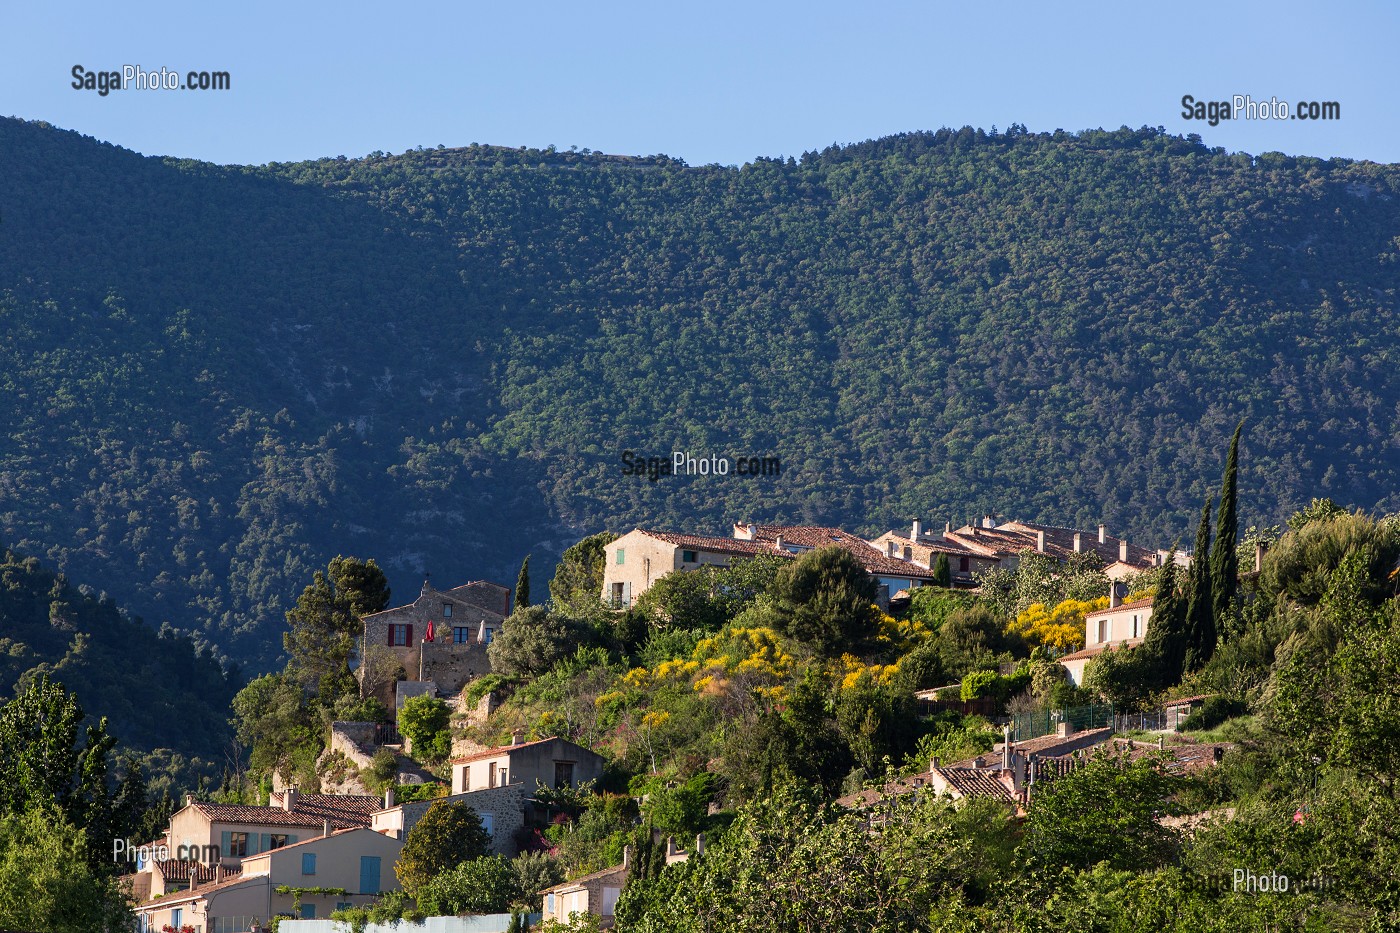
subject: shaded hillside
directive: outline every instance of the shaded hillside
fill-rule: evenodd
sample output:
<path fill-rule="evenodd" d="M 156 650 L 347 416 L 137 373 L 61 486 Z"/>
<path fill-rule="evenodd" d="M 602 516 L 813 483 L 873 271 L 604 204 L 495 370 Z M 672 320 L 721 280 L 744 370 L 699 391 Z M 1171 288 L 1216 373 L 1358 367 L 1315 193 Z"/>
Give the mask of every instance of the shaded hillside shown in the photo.
<path fill-rule="evenodd" d="M 909 135 L 733 168 L 485 146 L 249 168 L 149 159 L 39 124 L 0 120 L 1 299 L 0 534 L 245 660 L 270 663 L 282 612 L 316 567 L 338 552 L 376 557 L 404 593 L 424 569 L 449 582 L 486 576 L 508 584 L 526 551 L 549 557 L 585 532 L 640 523 L 718 531 L 735 518 L 832 523 L 866 531 L 992 512 L 1030 520 L 1110 525 L 1149 545 L 1183 538 L 1236 420 L 1247 417 L 1243 524 L 1276 520 L 1314 495 L 1395 510 L 1400 368 L 1396 299 L 1400 179 L 1394 166 L 1228 154 L 1155 131 L 988 135 L 970 130 Z M 653 484 L 620 475 L 622 451 L 757 454 L 782 458 L 781 479 L 670 478 Z"/>
<path fill-rule="evenodd" d="M 161 748 L 184 758 L 200 757 L 217 772 L 234 739 L 228 720 L 228 707 L 241 682 L 236 672 L 226 675 L 216 659 L 195 649 L 189 638 L 168 630 L 159 632 L 122 612 L 113 600 L 86 587 L 75 587 L 40 564 L 6 549 L 0 555 L 0 697 L 8 699 L 19 685 L 46 673 L 76 694 L 86 713 L 94 719 L 108 718 L 108 732 L 124 745 L 144 753 Z"/>

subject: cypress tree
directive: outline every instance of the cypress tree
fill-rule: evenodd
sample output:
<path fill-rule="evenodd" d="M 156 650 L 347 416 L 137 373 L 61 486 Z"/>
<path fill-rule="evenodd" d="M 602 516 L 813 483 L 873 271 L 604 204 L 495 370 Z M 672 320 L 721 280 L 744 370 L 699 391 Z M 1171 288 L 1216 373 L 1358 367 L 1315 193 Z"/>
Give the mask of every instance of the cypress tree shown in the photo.
<path fill-rule="evenodd" d="M 1212 580 L 1209 563 L 1211 500 L 1209 496 L 1203 507 L 1190 569 L 1190 583 L 1186 614 L 1187 641 L 1183 666 L 1185 672 L 1190 673 L 1200 669 L 1208 661 L 1214 650 L 1216 642 Z"/>
<path fill-rule="evenodd" d="M 529 554 L 524 558 L 518 577 L 515 592 L 515 610 L 530 607 Z"/>
<path fill-rule="evenodd" d="M 933 585 L 947 588 L 952 586 L 950 563 L 947 554 L 940 553 L 933 566 L 932 572 L 933 578 Z"/>
<path fill-rule="evenodd" d="M 1238 531 L 1237 497 L 1238 448 L 1244 422 L 1240 421 L 1232 438 L 1222 481 L 1215 542 L 1210 557 L 1210 571 L 1212 579 L 1213 615 L 1217 627 L 1223 626 L 1230 615 L 1236 593 L 1238 573 L 1237 537 Z"/>
<path fill-rule="evenodd" d="M 1158 690 L 1179 682 L 1182 676 L 1187 639 L 1186 622 L 1186 604 L 1179 590 L 1178 569 L 1173 558 L 1163 569 L 1154 592 L 1151 615 L 1147 632 L 1141 650 L 1143 654 L 1152 690 Z M 1171 549 L 1174 556 L 1177 547 L 1175 543 Z"/>

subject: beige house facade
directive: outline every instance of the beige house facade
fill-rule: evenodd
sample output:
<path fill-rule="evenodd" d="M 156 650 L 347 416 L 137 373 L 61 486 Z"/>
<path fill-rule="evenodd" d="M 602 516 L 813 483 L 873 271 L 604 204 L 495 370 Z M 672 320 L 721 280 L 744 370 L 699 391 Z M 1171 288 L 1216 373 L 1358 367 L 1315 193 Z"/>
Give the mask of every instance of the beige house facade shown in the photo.
<path fill-rule="evenodd" d="M 178 861 L 195 861 L 211 867 L 217 865 L 227 870 L 239 868 L 245 858 L 290 845 L 332 830 L 370 826 L 371 815 L 382 803 L 378 796 L 304 794 L 290 789 L 272 797 L 272 806 L 226 805 L 186 798 L 186 806 L 172 815 L 165 841 L 169 854 Z"/>
<path fill-rule="evenodd" d="M 1082 685 L 1087 664 L 1107 650 L 1122 647 L 1132 648 L 1142 644 L 1152 612 L 1152 597 L 1112 606 L 1108 608 L 1088 613 L 1085 619 L 1085 648 L 1063 656 L 1058 660 L 1069 672 L 1069 680 L 1076 685 Z M 1115 595 L 1121 584 L 1114 584 Z"/>

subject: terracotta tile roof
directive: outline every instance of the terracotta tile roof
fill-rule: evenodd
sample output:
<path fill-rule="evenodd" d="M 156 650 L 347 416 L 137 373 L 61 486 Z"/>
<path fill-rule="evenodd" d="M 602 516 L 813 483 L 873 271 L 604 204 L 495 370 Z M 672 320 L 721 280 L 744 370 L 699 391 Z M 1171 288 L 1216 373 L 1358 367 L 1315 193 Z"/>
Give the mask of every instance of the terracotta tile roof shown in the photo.
<path fill-rule="evenodd" d="M 305 845 L 320 843 L 327 839 L 341 836 L 346 834 L 359 832 L 374 833 L 375 831 L 366 827 L 354 826 L 341 829 L 334 829 L 329 836 L 317 835 L 288 845 L 258 853 L 252 856 L 245 857 L 244 861 L 259 858 L 265 855 L 278 853 Z M 374 835 L 384 835 L 379 832 Z M 383 838 L 393 838 L 387 836 Z"/>
<path fill-rule="evenodd" d="M 959 528 L 942 537 L 942 543 L 960 545 L 980 555 L 1006 559 L 1026 550 L 1037 550 L 1039 532 L 1045 533 L 1045 553 L 1063 561 L 1074 554 L 1073 540 L 1076 533 L 1080 535 L 1082 552 L 1095 552 L 1106 566 L 1119 562 L 1120 538 L 1106 535 L 1103 544 L 1099 543 L 1097 530 L 1076 529 L 1028 522 L 1012 521 L 991 528 L 969 525 Z M 1145 569 L 1152 566 L 1155 554 L 1152 550 L 1129 543 L 1127 564 Z M 928 547 L 940 540 L 936 535 L 931 534 L 918 542 Z"/>
<path fill-rule="evenodd" d="M 577 745 L 559 737 L 551 737 L 542 739 L 485 749 L 471 754 L 452 759 L 451 764 L 465 763 L 482 759 L 495 757 L 522 749 L 551 742 L 558 742 L 573 745 L 586 753 L 597 755 L 591 750 Z"/>
<path fill-rule="evenodd" d="M 1108 608 L 1092 611 L 1086 614 L 1085 619 L 1095 618 L 1122 611 L 1150 607 L 1153 603 L 1153 597 L 1150 596 L 1142 599 L 1127 603 L 1123 603 L 1115 607 Z"/>
<path fill-rule="evenodd" d="M 920 773 L 891 781 L 877 788 L 868 788 L 836 799 L 835 804 L 850 809 L 858 809 L 870 806 L 886 796 L 895 796 L 931 788 L 928 773 Z"/>
<path fill-rule="evenodd" d="M 634 530 L 648 536 L 683 548 L 741 555 L 776 554 L 778 556 L 791 556 L 789 552 L 779 550 L 770 543 L 764 543 L 717 536 L 698 535 L 661 532 L 638 528 Z"/>
<path fill-rule="evenodd" d="M 1008 787 L 986 770 L 955 768 L 931 768 L 931 775 L 936 775 L 946 783 L 950 792 L 955 796 L 964 798 L 983 797 L 990 797 L 1016 803 L 1016 798 Z"/>
<path fill-rule="evenodd" d="M 368 827 L 371 821 L 371 814 L 383 805 L 378 796 L 299 794 L 294 798 L 292 811 L 287 811 L 280 806 L 262 806 L 232 805 L 198 801 L 192 805 L 212 821 L 246 823 L 259 825 L 297 827 L 321 827 L 328 819 L 333 829 Z M 273 797 L 280 801 L 280 794 Z"/>
<path fill-rule="evenodd" d="M 1188 742 L 1159 748 L 1155 742 L 1132 741 L 1114 738 L 1112 751 L 1119 753 L 1126 751 L 1131 762 L 1166 751 L 1171 759 L 1167 769 L 1177 773 L 1193 773 L 1215 766 L 1216 749 L 1220 750 L 1222 756 L 1234 747 L 1234 743 L 1227 742 L 1213 743 L 1200 743 Z M 1067 756 L 1046 756 L 1045 760 L 1065 760 Z"/>
<path fill-rule="evenodd" d="M 1163 702 L 1164 708 L 1188 704 L 1208 699 L 1217 694 L 1209 694 L 1207 695 L 1196 695 L 1188 697 L 1169 700 Z"/>
<path fill-rule="evenodd" d="M 870 574 L 915 579 L 932 579 L 932 572 L 927 568 L 911 562 L 889 557 L 873 544 L 857 536 L 836 528 L 821 526 L 783 525 L 768 525 L 748 526 L 736 525 L 736 533 L 752 527 L 753 542 L 765 542 L 775 546 L 779 536 L 785 547 L 789 545 L 805 549 L 838 546 L 853 554 Z"/>
<path fill-rule="evenodd" d="M 1119 641 L 1098 644 L 1061 656 L 1055 660 L 1062 662 L 1096 657 L 1108 648 L 1116 648 L 1123 646 L 1130 648 L 1136 647 L 1142 643 L 1143 639 L 1127 639 Z"/>
<path fill-rule="evenodd" d="M 239 876 L 214 884 L 202 885 L 194 889 L 166 894 L 162 896 L 154 897 L 137 906 L 142 909 L 161 908 L 170 905 L 196 901 L 206 897 L 210 894 L 241 885 L 260 886 L 269 884 L 269 878 L 264 876 L 243 877 Z"/>
<path fill-rule="evenodd" d="M 625 880 L 630 869 L 624 865 L 619 865 L 570 880 L 545 889 L 539 893 L 566 891 L 573 888 L 580 887 L 594 881 L 610 880 L 615 876 L 620 880 Z"/>
<path fill-rule="evenodd" d="M 1028 755 L 1055 756 L 1058 748 L 1066 747 L 1072 750 L 1085 748 L 1108 741 L 1113 736 L 1113 728 L 1104 727 L 1099 729 L 1080 731 L 1065 737 L 1053 734 L 1019 742 L 1012 742 L 1013 751 Z M 1000 751 L 998 742 L 998 756 Z"/>

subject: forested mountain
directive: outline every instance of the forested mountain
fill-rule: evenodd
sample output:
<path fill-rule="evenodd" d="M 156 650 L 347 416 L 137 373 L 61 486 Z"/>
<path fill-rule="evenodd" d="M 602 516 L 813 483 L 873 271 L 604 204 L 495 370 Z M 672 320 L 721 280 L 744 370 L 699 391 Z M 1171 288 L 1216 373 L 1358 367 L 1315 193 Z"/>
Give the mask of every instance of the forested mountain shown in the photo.
<path fill-rule="evenodd" d="M 1276 521 L 1317 494 L 1365 507 L 1400 508 L 1400 326 L 1396 305 L 1400 252 L 1400 168 L 1342 161 L 1228 154 L 1157 130 L 1040 134 L 965 130 L 912 134 L 731 168 L 649 159 L 480 146 L 244 168 L 144 157 L 42 124 L 0 120 L 0 536 L 243 661 L 271 664 L 283 612 L 313 572 L 337 552 L 376 558 L 402 595 L 424 569 L 447 583 L 486 576 L 508 584 L 528 550 L 543 559 L 590 531 L 641 524 L 720 531 L 735 518 L 824 522 L 860 531 L 993 513 L 1064 524 L 1105 522 L 1150 546 L 1184 538 L 1236 421 L 1246 418 L 1242 525 Z M 621 450 L 781 457 L 780 479 L 669 477 L 653 483 L 621 475 Z"/>
<path fill-rule="evenodd" d="M 227 707 L 242 683 L 237 671 L 226 672 L 211 654 L 196 650 L 188 637 L 167 629 L 160 632 L 125 614 L 109 596 L 76 585 L 44 568 L 38 560 L 0 548 L 0 698 L 6 699 L 46 674 L 75 694 L 91 720 L 108 718 L 107 731 L 126 748 L 145 755 L 161 748 L 147 763 L 159 772 L 217 774 L 221 767 L 237 762 Z"/>

